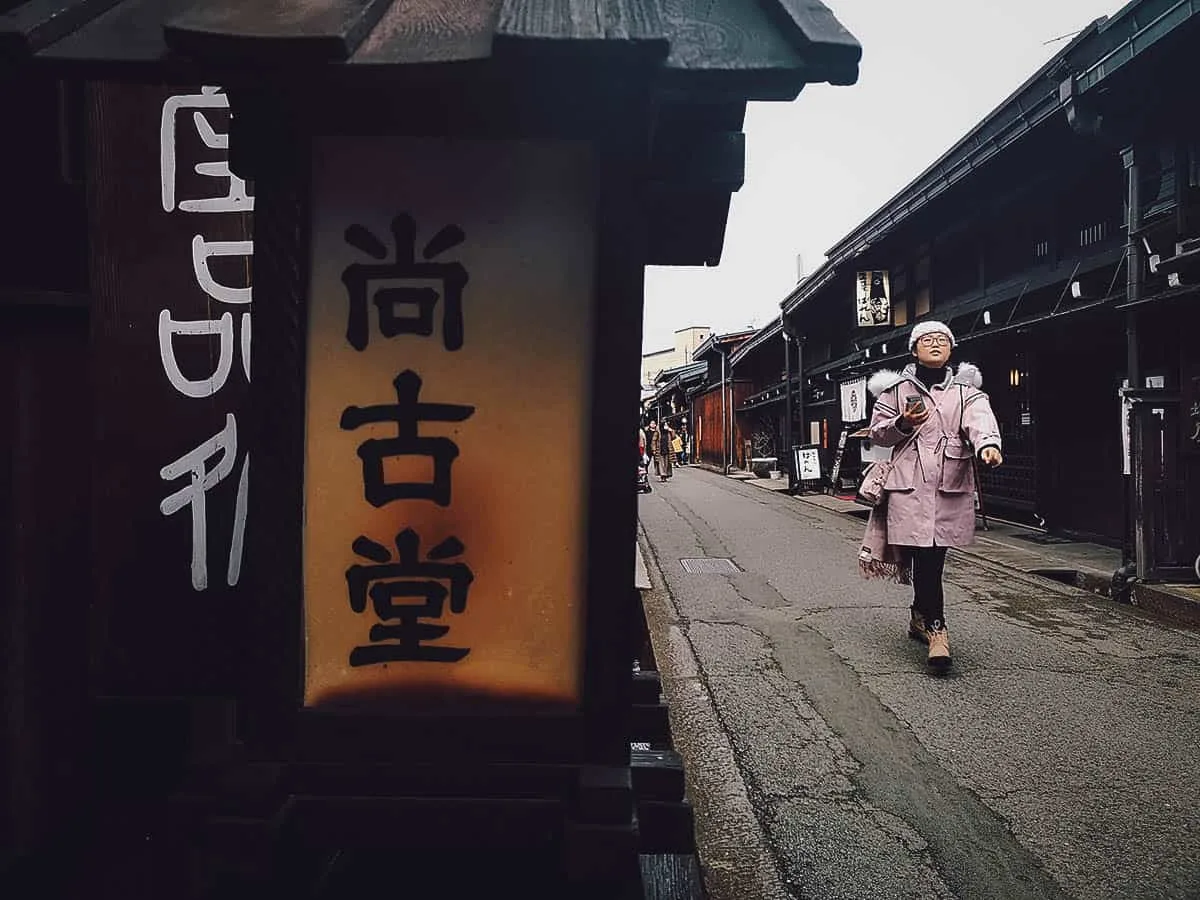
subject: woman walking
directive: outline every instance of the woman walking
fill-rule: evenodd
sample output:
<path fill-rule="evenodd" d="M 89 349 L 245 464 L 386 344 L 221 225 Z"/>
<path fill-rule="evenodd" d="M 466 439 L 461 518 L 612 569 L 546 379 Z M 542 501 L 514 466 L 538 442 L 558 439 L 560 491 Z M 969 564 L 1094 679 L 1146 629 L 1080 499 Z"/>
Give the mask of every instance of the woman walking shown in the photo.
<path fill-rule="evenodd" d="M 892 469 L 884 485 L 884 501 L 872 510 L 859 559 L 861 572 L 867 577 L 889 578 L 914 587 L 908 635 L 928 644 L 928 664 L 936 670 L 945 670 L 952 662 L 945 619 L 942 577 L 947 548 L 967 546 L 974 540 L 976 483 L 973 454 L 991 468 L 1002 464 L 1000 431 L 976 366 L 962 362 L 955 371 L 948 364 L 956 340 L 946 324 L 928 320 L 913 328 L 909 346 L 915 360 L 901 372 L 881 371 L 871 377 L 867 388 L 877 398 L 870 426 L 870 441 L 892 449 Z"/>
<path fill-rule="evenodd" d="M 672 476 L 673 444 L 676 433 L 669 423 L 663 421 L 659 424 L 653 445 L 656 467 L 656 471 L 663 483 Z"/>
<path fill-rule="evenodd" d="M 646 426 L 647 452 L 649 456 L 653 461 L 654 473 L 659 476 L 659 461 L 657 448 L 659 441 L 659 435 L 656 420 L 650 420 Z"/>

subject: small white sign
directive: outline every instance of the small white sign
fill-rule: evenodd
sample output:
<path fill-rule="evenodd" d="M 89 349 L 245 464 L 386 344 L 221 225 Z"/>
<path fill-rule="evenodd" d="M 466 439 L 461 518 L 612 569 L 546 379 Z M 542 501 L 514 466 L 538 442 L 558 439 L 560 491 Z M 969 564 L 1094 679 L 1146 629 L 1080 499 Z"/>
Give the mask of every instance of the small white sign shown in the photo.
<path fill-rule="evenodd" d="M 796 468 L 798 480 L 803 481 L 820 481 L 821 475 L 819 453 L 818 448 L 813 447 L 796 449 Z"/>

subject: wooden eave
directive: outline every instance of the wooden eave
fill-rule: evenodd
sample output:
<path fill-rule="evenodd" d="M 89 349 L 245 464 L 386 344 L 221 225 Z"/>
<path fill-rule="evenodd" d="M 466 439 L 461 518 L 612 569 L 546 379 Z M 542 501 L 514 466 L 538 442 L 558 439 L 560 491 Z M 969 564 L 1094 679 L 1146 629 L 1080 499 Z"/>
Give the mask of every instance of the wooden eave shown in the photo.
<path fill-rule="evenodd" d="M 712 334 L 697 346 L 693 353 L 693 360 L 710 357 L 714 352 L 720 355 L 731 355 L 747 340 L 756 333 L 748 330 L 739 332 L 732 332 L 724 334 Z"/>
<path fill-rule="evenodd" d="M 1059 73 L 1090 64 L 1102 51 L 1097 36 L 1103 17 L 1085 28 L 944 154 L 856 228 L 826 252 L 827 258 L 834 266 L 854 257 L 865 248 L 880 240 L 898 225 L 954 186 L 974 177 L 980 169 L 1062 112 L 1063 103 L 1059 95 Z"/>
<path fill-rule="evenodd" d="M 730 356 L 730 364 L 735 366 L 776 337 L 782 333 L 782 318 L 778 317 L 765 326 L 744 342 Z"/>
<path fill-rule="evenodd" d="M 1200 0 L 1141 0 L 1127 5 L 1100 24 L 1099 31 L 1109 48 L 1105 53 L 1073 78 L 1077 95 L 1082 95 L 1095 88 L 1127 64 L 1148 53 L 1158 42 L 1170 37 L 1193 30 L 1200 19 Z"/>
<path fill-rule="evenodd" d="M 614 82 L 645 82 L 657 116 L 647 173 L 650 265 L 714 265 L 720 260 L 731 193 L 741 187 L 746 159 L 742 120 L 748 100 L 792 100 L 808 82 L 851 84 L 857 79 L 861 47 L 819 0 L 306 0 L 27 0 L 0 17 L 0 63 L 30 63 L 70 77 L 168 83 L 218 83 L 231 87 L 260 86 L 270 105 L 301 110 L 311 127 L 332 126 L 330 134 L 356 115 L 343 100 L 361 90 L 395 105 L 395 97 L 423 93 L 446 98 L 441 112 L 420 126 L 441 134 L 455 108 L 486 108 L 508 88 L 527 108 L 556 110 L 560 118 L 583 121 Z M 253 165 L 235 151 L 236 163 Z"/>
<path fill-rule="evenodd" d="M 404 66 L 521 56 L 549 61 L 593 57 L 600 60 L 638 56 L 661 63 L 663 83 L 673 89 L 693 84 L 708 100 L 721 91 L 745 100 L 795 94 L 808 82 L 854 83 L 862 48 L 819 0 L 477 0 L 301 0 L 261 2 L 238 0 L 27 0 L 0 16 L 0 47 L 6 56 L 22 55 L 105 66 L 164 65 L 174 56 L 219 66 L 304 68 L 335 64 L 355 66 Z"/>

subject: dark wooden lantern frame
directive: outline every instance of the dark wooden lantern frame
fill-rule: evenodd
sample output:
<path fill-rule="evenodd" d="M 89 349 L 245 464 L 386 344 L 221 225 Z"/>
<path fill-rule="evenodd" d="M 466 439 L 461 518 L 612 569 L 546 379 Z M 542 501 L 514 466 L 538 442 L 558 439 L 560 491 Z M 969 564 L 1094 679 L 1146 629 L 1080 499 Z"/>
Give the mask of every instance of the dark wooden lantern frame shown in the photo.
<path fill-rule="evenodd" d="M 534 65 L 467 65 L 444 70 L 413 68 L 359 77 L 357 84 L 263 81 L 227 81 L 237 113 L 230 145 L 234 169 L 255 182 L 255 371 L 251 388 L 252 428 L 250 450 L 256 465 L 248 519 L 248 570 L 255 600 L 248 632 L 248 659 L 260 661 L 246 676 L 240 728 L 253 753 L 277 759 L 478 764 L 515 763 L 628 766 L 636 610 L 633 563 L 637 513 L 629 449 L 638 424 L 639 368 L 646 230 L 641 200 L 650 156 L 652 55 L 642 52 L 577 65 L 561 79 L 549 79 Z M 302 569 L 307 324 L 310 257 L 312 139 L 332 135 L 398 135 L 463 138 L 557 138 L 588 141 L 594 149 L 597 235 L 589 451 L 579 477 L 587 479 L 586 578 L 581 706 L 574 712 L 528 712 L 519 707 L 480 714 L 332 711 L 303 708 L 304 616 Z M 417 98 L 388 110 L 388 97 Z"/>

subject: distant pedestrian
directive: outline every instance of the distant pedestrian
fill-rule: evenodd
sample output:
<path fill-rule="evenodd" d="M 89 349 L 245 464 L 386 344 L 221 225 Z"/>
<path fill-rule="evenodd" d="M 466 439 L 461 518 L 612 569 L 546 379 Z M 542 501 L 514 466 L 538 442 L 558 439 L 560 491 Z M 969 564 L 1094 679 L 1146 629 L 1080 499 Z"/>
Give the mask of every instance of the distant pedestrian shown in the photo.
<path fill-rule="evenodd" d="M 656 438 L 653 443 L 656 471 L 663 483 L 672 477 L 672 462 L 674 454 L 673 445 L 676 436 L 673 428 L 664 420 L 659 425 Z"/>
<path fill-rule="evenodd" d="M 651 420 L 646 424 L 647 451 L 653 461 L 654 471 L 656 475 L 660 475 L 659 468 L 659 458 L 657 448 L 659 439 L 657 421 Z"/>
<path fill-rule="evenodd" d="M 914 587 L 908 634 L 928 644 L 928 664 L 942 671 L 952 662 L 945 620 L 942 574 L 948 548 L 967 546 L 974 540 L 976 483 L 973 454 L 990 467 L 1002 464 L 1000 431 L 978 369 L 969 363 L 960 364 L 956 371 L 947 366 L 956 340 L 947 325 L 928 320 L 917 325 L 910 335 L 910 350 L 916 359 L 901 372 L 879 371 L 869 379 L 868 390 L 877 397 L 870 427 L 870 442 L 893 449 L 891 472 L 885 484 L 884 501 L 872 510 L 858 563 L 865 577 L 889 578 Z"/>

